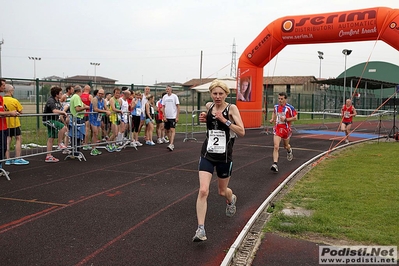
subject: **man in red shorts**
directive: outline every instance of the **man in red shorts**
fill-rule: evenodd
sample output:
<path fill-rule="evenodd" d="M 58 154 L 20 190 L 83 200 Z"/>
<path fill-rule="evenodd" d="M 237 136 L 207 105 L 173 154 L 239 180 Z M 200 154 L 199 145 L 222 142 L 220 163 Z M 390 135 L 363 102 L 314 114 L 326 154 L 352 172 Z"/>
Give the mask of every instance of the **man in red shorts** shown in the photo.
<path fill-rule="evenodd" d="M 278 166 L 277 164 L 279 156 L 279 148 L 281 140 L 283 140 L 284 147 L 287 151 L 287 160 L 290 161 L 293 159 L 293 155 L 291 147 L 289 143 L 291 135 L 292 135 L 291 122 L 297 120 L 297 113 L 294 107 L 287 103 L 287 94 L 284 92 L 280 92 L 278 95 L 278 101 L 279 103 L 274 106 L 274 109 L 270 123 L 276 123 L 273 129 L 274 135 L 273 142 L 274 140 L 273 159 L 273 163 L 271 167 L 271 171 L 278 172 Z"/>
<path fill-rule="evenodd" d="M 357 114 L 355 107 L 352 104 L 352 103 L 351 99 L 347 99 L 345 105 L 344 104 L 341 110 L 342 121 L 341 126 L 341 130 L 345 132 L 346 137 L 345 138 L 345 143 L 349 143 L 349 136 L 351 128 L 351 124 L 353 123 L 353 116 L 354 118 Z"/>

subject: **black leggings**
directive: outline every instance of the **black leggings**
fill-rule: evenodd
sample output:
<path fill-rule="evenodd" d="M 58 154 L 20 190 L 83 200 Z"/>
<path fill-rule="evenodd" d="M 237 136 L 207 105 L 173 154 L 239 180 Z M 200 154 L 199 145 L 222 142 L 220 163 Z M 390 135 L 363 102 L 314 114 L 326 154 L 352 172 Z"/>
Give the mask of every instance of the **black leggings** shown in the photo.
<path fill-rule="evenodd" d="M 7 141 L 8 131 L 6 130 L 1 130 L 0 133 L 0 150 L 0 160 L 1 160 L 5 158 L 5 153 L 7 150 Z"/>
<path fill-rule="evenodd" d="M 132 130 L 137 133 L 139 130 L 139 126 L 141 121 L 141 117 L 139 116 L 132 116 Z"/>

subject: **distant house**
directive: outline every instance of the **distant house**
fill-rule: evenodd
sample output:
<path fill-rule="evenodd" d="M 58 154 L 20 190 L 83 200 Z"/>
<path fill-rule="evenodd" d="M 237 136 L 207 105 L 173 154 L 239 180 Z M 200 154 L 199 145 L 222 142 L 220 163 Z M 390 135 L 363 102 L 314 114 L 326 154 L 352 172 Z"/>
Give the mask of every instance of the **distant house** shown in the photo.
<path fill-rule="evenodd" d="M 106 93 L 107 92 L 112 92 L 115 86 L 116 80 L 100 76 L 96 76 L 76 75 L 78 76 L 67 77 L 62 80 L 66 84 L 71 84 L 73 85 L 78 84 L 80 85 L 91 84 L 93 88 L 98 89 L 104 89 Z"/>
<path fill-rule="evenodd" d="M 204 85 L 203 84 L 211 82 L 217 78 L 203 78 L 201 79 L 192 79 L 182 84 L 183 87 L 188 89 L 192 89 L 190 88 L 198 86 L 200 85 Z"/>
<path fill-rule="evenodd" d="M 183 84 L 182 83 L 174 82 L 162 82 L 154 84 L 155 86 L 160 87 L 165 87 L 169 85 L 173 87 L 179 86 L 183 86 Z"/>
<path fill-rule="evenodd" d="M 52 81 L 61 82 L 64 78 L 58 76 L 52 75 L 54 76 L 45 77 L 40 80 L 44 81 Z"/>
<path fill-rule="evenodd" d="M 267 93 L 269 95 L 280 92 L 285 92 L 289 95 L 292 93 L 306 93 L 310 94 L 319 89 L 319 85 L 312 83 L 318 80 L 313 76 L 276 76 L 274 77 L 263 77 L 263 83 L 264 89 Z"/>

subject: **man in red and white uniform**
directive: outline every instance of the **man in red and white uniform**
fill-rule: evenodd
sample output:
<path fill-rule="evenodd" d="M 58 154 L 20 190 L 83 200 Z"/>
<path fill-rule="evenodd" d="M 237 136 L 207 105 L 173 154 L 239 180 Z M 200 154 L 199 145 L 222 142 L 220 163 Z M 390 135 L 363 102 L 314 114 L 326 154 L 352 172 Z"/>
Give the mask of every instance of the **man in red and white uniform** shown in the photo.
<path fill-rule="evenodd" d="M 349 143 L 349 139 L 348 138 L 350 133 L 351 125 L 353 122 L 353 117 L 357 115 L 356 109 L 353 107 L 352 102 L 350 99 L 347 99 L 346 102 L 345 106 L 344 104 L 341 110 L 342 121 L 341 126 L 341 130 L 345 132 L 346 137 L 345 138 L 345 143 Z"/>
<path fill-rule="evenodd" d="M 274 109 L 270 123 L 275 123 L 273 130 L 274 136 L 273 163 L 271 167 L 271 171 L 278 172 L 278 168 L 277 164 L 279 156 L 279 148 L 281 140 L 283 140 L 284 147 L 287 151 L 287 158 L 289 162 L 293 159 L 293 155 L 291 147 L 289 143 L 291 135 L 292 135 L 291 122 L 297 120 L 297 113 L 294 107 L 287 103 L 287 94 L 284 92 L 280 92 L 278 96 L 278 101 L 279 103 L 274 106 Z"/>

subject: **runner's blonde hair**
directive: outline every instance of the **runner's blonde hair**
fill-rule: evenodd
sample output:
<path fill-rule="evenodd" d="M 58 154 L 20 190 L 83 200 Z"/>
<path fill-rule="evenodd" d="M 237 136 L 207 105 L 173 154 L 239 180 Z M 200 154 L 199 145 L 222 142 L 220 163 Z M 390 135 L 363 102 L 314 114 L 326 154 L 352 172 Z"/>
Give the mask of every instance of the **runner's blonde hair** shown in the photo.
<path fill-rule="evenodd" d="M 227 85 L 222 81 L 217 79 L 215 80 L 210 84 L 209 90 L 211 93 L 213 89 L 217 87 L 219 87 L 225 91 L 227 95 L 230 93 L 230 90 Z"/>

